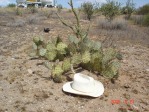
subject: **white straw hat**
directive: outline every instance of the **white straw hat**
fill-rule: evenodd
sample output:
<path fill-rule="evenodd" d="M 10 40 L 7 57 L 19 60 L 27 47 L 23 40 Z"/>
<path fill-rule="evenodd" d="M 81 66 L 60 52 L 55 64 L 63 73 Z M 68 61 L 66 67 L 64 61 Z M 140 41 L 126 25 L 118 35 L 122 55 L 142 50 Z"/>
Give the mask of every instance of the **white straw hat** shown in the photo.
<path fill-rule="evenodd" d="M 63 91 L 75 94 L 88 96 L 97 97 L 101 96 L 104 92 L 104 87 L 102 83 L 93 79 L 93 78 L 86 75 L 80 73 L 76 73 L 74 76 L 74 80 L 70 82 L 67 82 L 67 83 L 63 85 Z"/>

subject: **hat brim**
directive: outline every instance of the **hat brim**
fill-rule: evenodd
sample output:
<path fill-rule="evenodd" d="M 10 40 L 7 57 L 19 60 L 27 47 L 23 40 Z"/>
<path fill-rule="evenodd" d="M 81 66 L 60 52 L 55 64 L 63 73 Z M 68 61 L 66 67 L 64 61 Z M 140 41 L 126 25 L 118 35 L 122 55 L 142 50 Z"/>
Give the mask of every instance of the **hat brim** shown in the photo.
<path fill-rule="evenodd" d="M 63 85 L 63 91 L 70 93 L 73 93 L 74 94 L 86 96 L 97 97 L 101 96 L 104 92 L 104 87 L 102 83 L 98 81 L 95 80 L 95 86 L 93 91 L 87 93 L 78 91 L 73 89 L 71 86 L 71 85 L 73 82 L 74 81 L 70 82 L 67 82 L 67 83 Z"/>

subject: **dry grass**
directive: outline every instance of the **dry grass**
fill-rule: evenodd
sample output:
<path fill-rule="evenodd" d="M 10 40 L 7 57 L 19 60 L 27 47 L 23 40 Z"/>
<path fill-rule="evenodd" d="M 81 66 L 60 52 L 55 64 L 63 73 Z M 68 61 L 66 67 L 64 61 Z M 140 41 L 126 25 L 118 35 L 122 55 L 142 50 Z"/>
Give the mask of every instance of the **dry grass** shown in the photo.
<path fill-rule="evenodd" d="M 142 27 L 143 23 L 143 19 L 144 19 L 143 15 L 133 15 L 132 17 L 131 15 L 131 20 L 133 20 L 134 24 L 141 25 Z"/>
<path fill-rule="evenodd" d="M 15 27 L 23 27 L 25 25 L 26 21 L 22 19 L 15 19 L 14 21 L 10 22 L 7 23 L 6 26 Z"/>
<path fill-rule="evenodd" d="M 97 20 L 98 27 L 102 29 L 113 30 L 123 30 L 127 29 L 127 23 L 124 19 L 120 18 L 115 19 L 112 21 L 111 22 L 107 20 L 104 18 L 99 18 L 98 22 Z"/>
<path fill-rule="evenodd" d="M 92 21 L 94 26 L 93 27 L 95 28 L 91 28 L 89 35 L 93 37 L 94 34 L 94 37 L 101 41 L 103 41 L 105 42 L 105 46 L 115 45 L 120 42 L 124 42 L 123 43 L 127 41 L 129 43 L 133 43 L 140 44 L 144 46 L 149 46 L 149 42 L 148 33 L 149 29 L 148 27 L 144 28 L 136 26 L 131 24 L 131 22 L 126 21 L 122 18 L 117 19 L 117 20 L 113 21 L 113 24 L 110 24 L 106 23 L 103 17 L 99 17 L 96 21 L 95 19 L 96 22 Z M 123 22 L 121 23 L 120 22 L 121 20 Z M 118 23 L 119 23 L 121 24 L 119 25 Z"/>

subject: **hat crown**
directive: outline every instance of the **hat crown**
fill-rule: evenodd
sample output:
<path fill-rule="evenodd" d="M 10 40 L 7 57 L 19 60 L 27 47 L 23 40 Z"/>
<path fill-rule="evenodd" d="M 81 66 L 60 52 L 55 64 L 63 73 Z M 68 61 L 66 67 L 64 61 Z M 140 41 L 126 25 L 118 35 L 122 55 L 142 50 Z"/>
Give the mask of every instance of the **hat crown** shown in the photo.
<path fill-rule="evenodd" d="M 74 80 L 71 86 L 72 86 L 72 88 L 78 91 L 87 93 L 88 92 L 92 92 L 94 89 L 94 79 L 91 77 L 84 75 L 80 73 L 78 73 L 74 75 Z"/>

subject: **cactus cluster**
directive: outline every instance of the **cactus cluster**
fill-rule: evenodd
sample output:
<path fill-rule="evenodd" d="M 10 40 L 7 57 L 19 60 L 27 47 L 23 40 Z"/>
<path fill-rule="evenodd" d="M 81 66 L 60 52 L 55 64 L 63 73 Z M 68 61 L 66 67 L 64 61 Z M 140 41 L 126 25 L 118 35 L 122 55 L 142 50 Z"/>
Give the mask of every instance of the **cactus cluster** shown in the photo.
<path fill-rule="evenodd" d="M 97 72 L 105 77 L 112 79 L 113 78 L 117 76 L 118 76 L 118 72 L 120 65 L 119 60 L 121 57 L 120 53 L 118 53 L 114 48 L 110 48 L 104 49 L 103 50 L 101 42 L 91 40 L 88 36 L 88 32 L 89 28 L 87 30 L 85 34 L 84 33 L 79 22 L 79 17 L 73 7 L 72 0 L 70 0 L 70 5 L 75 16 L 77 21 L 77 25 L 73 25 L 75 26 L 73 27 L 65 22 L 64 20 L 60 18 L 61 22 L 66 26 L 67 26 L 74 31 L 73 32 L 77 35 L 68 37 L 69 43 L 64 43 L 60 37 L 55 38 L 55 40 L 50 40 L 49 42 L 45 43 L 42 38 L 34 38 L 33 41 L 34 42 L 33 46 L 37 51 L 37 55 L 46 59 L 51 62 L 51 61 L 55 63 L 51 65 L 45 62 L 45 66 L 51 70 L 52 77 L 55 82 L 62 82 L 62 75 L 70 70 L 71 70 L 72 66 L 79 67 L 81 66 L 83 68 L 93 72 Z"/>

